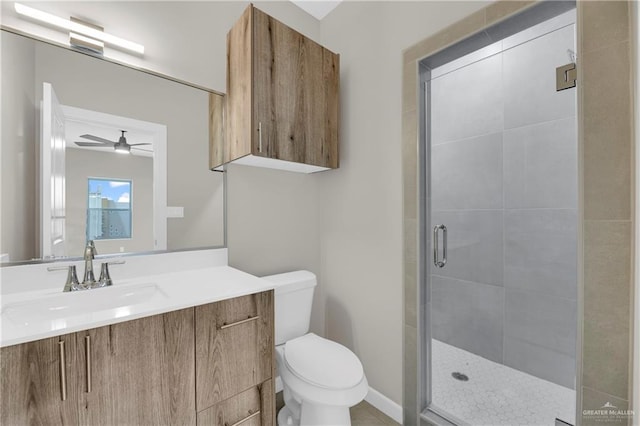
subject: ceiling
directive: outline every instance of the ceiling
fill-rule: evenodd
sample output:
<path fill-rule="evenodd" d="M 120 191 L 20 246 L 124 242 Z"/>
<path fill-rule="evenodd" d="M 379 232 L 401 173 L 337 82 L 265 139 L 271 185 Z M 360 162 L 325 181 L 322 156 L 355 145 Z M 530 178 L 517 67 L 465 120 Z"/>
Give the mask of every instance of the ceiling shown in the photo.
<path fill-rule="evenodd" d="M 340 4 L 344 0 L 291 0 L 293 3 L 317 19 L 321 20 Z"/>

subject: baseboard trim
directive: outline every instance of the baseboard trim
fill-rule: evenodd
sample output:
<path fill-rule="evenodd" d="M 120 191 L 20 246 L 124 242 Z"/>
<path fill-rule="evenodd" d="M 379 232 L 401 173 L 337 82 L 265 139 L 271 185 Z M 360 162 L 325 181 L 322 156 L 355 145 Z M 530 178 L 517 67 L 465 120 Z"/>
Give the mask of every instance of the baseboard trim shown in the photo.
<path fill-rule="evenodd" d="M 369 391 L 365 398 L 365 400 L 374 407 L 388 416 L 398 423 L 402 424 L 403 420 L 403 410 L 402 406 L 398 404 L 373 388 L 369 387 Z"/>

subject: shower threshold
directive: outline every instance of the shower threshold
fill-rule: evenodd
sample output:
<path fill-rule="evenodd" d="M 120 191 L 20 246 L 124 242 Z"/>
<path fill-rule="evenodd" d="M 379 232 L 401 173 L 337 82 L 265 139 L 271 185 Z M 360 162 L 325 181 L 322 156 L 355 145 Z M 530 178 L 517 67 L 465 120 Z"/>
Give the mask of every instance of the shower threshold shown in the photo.
<path fill-rule="evenodd" d="M 520 425 L 535 426 L 555 426 L 557 418 L 570 425 L 575 424 L 575 391 L 570 389 L 484 358 L 440 341 L 432 339 L 432 412 L 446 414 L 459 425 L 506 426 Z"/>

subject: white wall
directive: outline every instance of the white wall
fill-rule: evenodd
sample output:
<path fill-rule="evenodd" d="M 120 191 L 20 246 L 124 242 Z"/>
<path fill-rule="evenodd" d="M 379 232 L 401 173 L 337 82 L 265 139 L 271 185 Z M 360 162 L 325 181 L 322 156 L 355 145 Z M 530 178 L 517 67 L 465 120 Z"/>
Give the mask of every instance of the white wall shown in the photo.
<path fill-rule="evenodd" d="M 2 80 L 1 109 L 5 113 L 2 117 L 1 128 L 2 143 L 0 147 L 1 168 L 0 183 L 0 192 L 2 199 L 0 210 L 0 237 L 0 254 L 8 254 L 10 260 L 31 259 L 37 255 L 36 234 L 34 228 L 36 221 L 36 211 L 35 182 L 36 176 L 35 151 L 36 119 L 35 92 L 33 84 L 35 55 L 33 43 L 22 41 L 18 43 L 9 43 L 5 37 L 1 37 L 3 55 L 12 60 L 2 60 L 0 75 Z"/>
<path fill-rule="evenodd" d="M 402 50 L 469 14 L 485 6 L 485 2 L 460 2 L 430 1 L 426 2 L 347 2 L 340 5 L 321 22 L 321 43 L 330 49 L 341 54 L 341 166 L 339 170 L 320 175 L 321 205 L 321 271 L 325 308 L 327 336 L 351 347 L 363 362 L 370 386 L 399 404 L 402 400 L 402 327 L 403 323 L 402 254 L 401 87 Z"/>
<path fill-rule="evenodd" d="M 229 257 L 231 265 L 245 271 L 261 276 L 302 269 L 306 269 L 320 276 L 320 247 L 319 242 L 321 209 L 318 188 L 318 176 L 236 165 L 229 165 L 227 185 L 227 196 L 228 216 L 227 220 Z M 323 280 L 319 277 L 320 284 L 316 287 L 312 314 L 311 331 L 324 335 L 324 311 L 322 302 Z"/>

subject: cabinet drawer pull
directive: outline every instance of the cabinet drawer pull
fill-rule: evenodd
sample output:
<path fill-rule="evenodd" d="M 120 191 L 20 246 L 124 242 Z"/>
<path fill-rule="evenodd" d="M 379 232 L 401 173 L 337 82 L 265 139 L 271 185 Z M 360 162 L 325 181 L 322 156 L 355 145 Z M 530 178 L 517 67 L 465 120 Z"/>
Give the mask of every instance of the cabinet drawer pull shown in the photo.
<path fill-rule="evenodd" d="M 260 317 L 261 316 L 257 315 L 253 317 L 252 317 L 229 324 L 224 324 L 218 328 L 221 330 L 235 326 L 249 322 L 254 321 L 260 318 Z"/>
<path fill-rule="evenodd" d="M 232 424 L 231 426 L 237 426 L 260 414 L 260 410 L 259 410 L 255 412 L 242 419 L 237 422 Z"/>
<path fill-rule="evenodd" d="M 258 130 L 259 134 L 259 139 L 258 152 L 262 152 L 262 124 L 263 123 L 259 122 Z"/>
<path fill-rule="evenodd" d="M 62 402 L 67 399 L 67 394 L 66 371 L 66 362 L 65 345 L 65 341 L 59 341 L 59 353 L 60 373 L 61 395 Z"/>
<path fill-rule="evenodd" d="M 90 393 L 92 388 L 91 371 L 91 338 L 88 334 L 85 338 L 85 344 L 86 366 L 86 383 L 87 393 Z"/>

